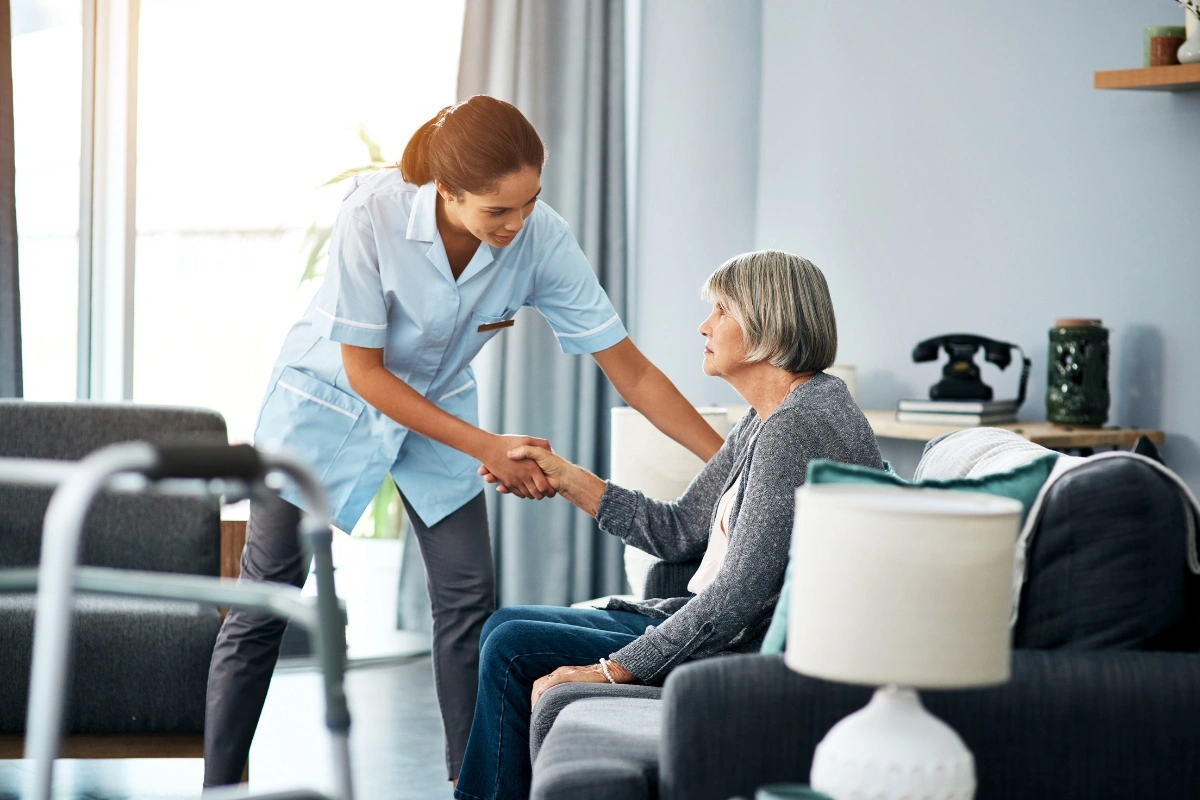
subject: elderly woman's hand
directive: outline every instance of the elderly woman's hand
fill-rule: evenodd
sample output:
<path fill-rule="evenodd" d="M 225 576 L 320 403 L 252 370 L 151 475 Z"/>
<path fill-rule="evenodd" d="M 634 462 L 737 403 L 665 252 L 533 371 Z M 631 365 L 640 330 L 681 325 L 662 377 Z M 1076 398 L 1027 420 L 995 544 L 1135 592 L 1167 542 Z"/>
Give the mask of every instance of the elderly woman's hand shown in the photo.
<path fill-rule="evenodd" d="M 554 490 L 560 490 L 568 484 L 571 475 L 576 468 L 573 464 L 555 453 L 547 447 L 542 447 L 535 445 L 522 445 L 508 451 L 507 456 L 514 461 L 531 460 L 537 464 Z"/>
<path fill-rule="evenodd" d="M 534 444 L 528 444 L 509 449 L 506 454 L 509 459 L 516 462 L 529 460 L 536 463 L 554 491 L 559 491 L 568 478 L 571 471 L 575 468 L 573 464 L 554 453 L 547 443 L 545 447 Z M 478 471 L 488 483 L 499 483 L 498 479 L 487 466 L 481 465 Z M 504 485 L 497 487 L 501 493 L 510 493 Z"/>
<path fill-rule="evenodd" d="M 585 666 L 564 666 L 557 669 L 552 673 L 535 681 L 531 697 L 531 706 L 535 707 L 542 694 L 550 688 L 561 683 L 582 682 L 607 683 L 608 679 L 599 663 Z M 632 683 L 636 680 L 635 676 L 613 661 L 608 660 L 609 673 L 617 684 Z"/>

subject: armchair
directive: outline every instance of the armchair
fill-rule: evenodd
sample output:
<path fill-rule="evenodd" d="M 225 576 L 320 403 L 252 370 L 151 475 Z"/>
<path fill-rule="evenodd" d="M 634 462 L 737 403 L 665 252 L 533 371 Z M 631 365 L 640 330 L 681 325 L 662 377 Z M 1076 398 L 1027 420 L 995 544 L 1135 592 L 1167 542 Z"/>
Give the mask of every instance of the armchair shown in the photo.
<path fill-rule="evenodd" d="M 63 758 L 201 757 L 207 668 L 221 620 L 217 610 L 196 603 L 152 601 L 83 594 L 77 598 L 74 659 Z M 77 460 L 103 445 L 137 439 L 160 443 L 227 443 L 225 422 L 216 412 L 194 409 L 95 403 L 42 403 L 0 399 L 0 457 Z M 105 496 L 98 499 L 87 521 L 80 564 L 210 576 L 222 575 L 220 508 L 217 501 L 175 497 Z M 32 641 L 34 595 L 0 593 L 0 719 L 0 758 L 22 757 Z M 50 495 L 50 490 L 0 485 L 0 569 L 38 565 L 43 518 Z M 238 555 L 226 554 L 225 563 L 232 566 Z M 226 541 L 236 538 L 227 530 Z"/>

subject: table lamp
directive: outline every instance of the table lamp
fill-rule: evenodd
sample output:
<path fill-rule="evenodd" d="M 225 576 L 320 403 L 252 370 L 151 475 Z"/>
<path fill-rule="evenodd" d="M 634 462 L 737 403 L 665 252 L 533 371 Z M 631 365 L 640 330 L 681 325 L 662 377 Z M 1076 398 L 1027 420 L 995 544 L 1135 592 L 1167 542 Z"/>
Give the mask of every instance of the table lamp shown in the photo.
<path fill-rule="evenodd" d="M 650 498 L 672 501 L 680 497 L 704 465 L 704 461 L 664 434 L 634 408 L 614 407 L 611 412 L 610 455 L 610 480 L 619 486 L 640 491 Z M 634 547 L 625 545 L 624 560 L 627 577 L 634 595 L 639 598 L 643 597 L 646 571 L 655 558 Z M 727 410 L 722 406 L 697 407 L 702 418 L 722 436 L 726 435 L 729 425 Z"/>
<path fill-rule="evenodd" d="M 879 687 L 866 707 L 838 722 L 816 747 L 810 778 L 812 787 L 838 800 L 860 797 L 876 799 L 934 797 L 946 800 L 970 800 L 976 785 L 973 757 L 955 731 L 923 708 L 915 689 L 977 687 L 1004 683 L 1010 676 L 1010 619 L 1014 549 L 1022 507 L 1018 501 L 979 493 L 826 483 L 798 488 L 793 537 L 792 578 L 785 661 L 792 670 L 817 678 Z"/>

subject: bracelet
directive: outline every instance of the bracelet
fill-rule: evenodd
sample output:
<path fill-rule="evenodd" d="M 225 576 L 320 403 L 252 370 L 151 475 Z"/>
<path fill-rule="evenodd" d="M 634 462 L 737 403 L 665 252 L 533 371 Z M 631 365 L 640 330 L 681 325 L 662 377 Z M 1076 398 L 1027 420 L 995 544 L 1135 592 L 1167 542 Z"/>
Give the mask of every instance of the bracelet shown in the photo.
<path fill-rule="evenodd" d="M 610 674 L 609 667 L 609 660 L 605 658 L 600 658 L 599 663 L 605 676 L 609 683 L 613 684 L 617 683 Z"/>

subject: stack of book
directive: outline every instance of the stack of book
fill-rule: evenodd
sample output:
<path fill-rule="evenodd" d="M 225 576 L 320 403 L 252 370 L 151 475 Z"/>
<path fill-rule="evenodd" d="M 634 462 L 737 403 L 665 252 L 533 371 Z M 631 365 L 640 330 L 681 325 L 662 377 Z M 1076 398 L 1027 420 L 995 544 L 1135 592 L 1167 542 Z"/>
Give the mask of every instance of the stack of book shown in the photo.
<path fill-rule="evenodd" d="M 1016 421 L 1017 400 L 997 400 L 989 401 L 916 399 L 901 399 L 898 404 L 897 421 L 907 423 L 949 425 L 962 427 L 994 425 Z"/>

